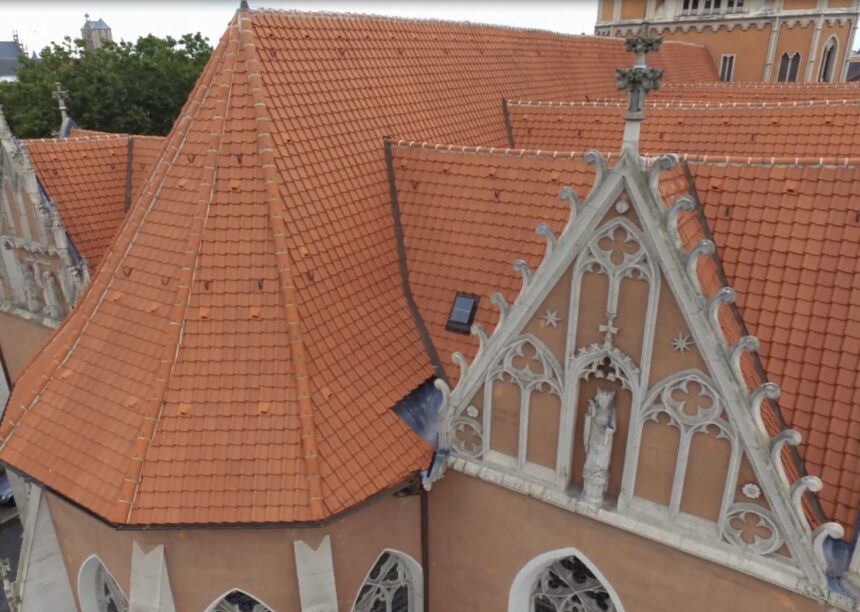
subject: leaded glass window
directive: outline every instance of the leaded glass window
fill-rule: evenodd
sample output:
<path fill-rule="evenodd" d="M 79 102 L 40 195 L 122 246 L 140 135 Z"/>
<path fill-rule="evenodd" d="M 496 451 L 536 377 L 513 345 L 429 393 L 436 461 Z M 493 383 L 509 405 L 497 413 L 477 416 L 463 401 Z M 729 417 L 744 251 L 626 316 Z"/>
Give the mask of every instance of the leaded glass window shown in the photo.
<path fill-rule="evenodd" d="M 251 596 L 239 590 L 234 590 L 223 597 L 213 608 L 213 612 L 272 612 L 270 609 Z"/>
<path fill-rule="evenodd" d="M 414 587 L 409 570 L 401 557 L 394 553 L 385 551 L 378 559 L 364 583 L 360 591 L 353 612 L 413 612 Z"/>
<path fill-rule="evenodd" d="M 128 612 L 129 608 L 127 600 L 114 579 L 99 562 L 95 572 L 95 580 L 96 600 L 99 612 Z"/>
<path fill-rule="evenodd" d="M 584 563 L 575 556 L 569 556 L 553 562 L 541 572 L 531 589 L 530 598 L 530 612 L 618 612 L 604 585 Z"/>

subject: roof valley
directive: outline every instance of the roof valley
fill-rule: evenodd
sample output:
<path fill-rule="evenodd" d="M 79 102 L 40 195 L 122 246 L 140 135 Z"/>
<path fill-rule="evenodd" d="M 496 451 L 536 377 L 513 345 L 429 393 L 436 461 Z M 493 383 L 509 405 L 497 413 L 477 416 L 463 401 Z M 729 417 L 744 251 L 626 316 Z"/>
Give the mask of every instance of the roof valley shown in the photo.
<path fill-rule="evenodd" d="M 293 275 L 293 263 L 290 256 L 279 188 L 279 176 L 276 171 L 272 131 L 273 123 L 267 112 L 266 97 L 250 16 L 247 11 L 241 11 L 238 18 L 242 52 L 248 54 L 245 58 L 248 83 L 254 104 L 256 131 L 262 170 L 264 174 L 268 214 L 274 241 L 280 288 L 288 327 L 290 358 L 297 387 L 302 456 L 308 488 L 310 519 L 322 519 L 325 515 L 325 507 L 322 489 L 319 454 L 314 417 L 315 408 L 311 396 L 307 357 L 302 334 L 302 323 L 298 308 L 298 295 Z"/>
<path fill-rule="evenodd" d="M 138 435 L 134 442 L 131 459 L 116 506 L 117 520 L 130 521 L 137 496 L 146 457 L 156 433 L 156 429 L 164 407 L 168 381 L 175 365 L 181 348 L 184 323 L 199 260 L 203 232 L 213 196 L 217 173 L 217 163 L 222 144 L 231 89 L 237 42 L 236 27 L 232 24 L 228 29 L 228 41 L 223 55 L 217 59 L 213 66 L 212 75 L 228 73 L 230 83 L 217 85 L 210 81 L 196 108 L 201 106 L 206 97 L 214 93 L 215 103 L 214 125 L 210 133 L 196 205 L 189 234 L 185 258 L 180 269 L 180 276 L 175 300 L 170 312 L 168 333 L 155 378 L 145 405 Z M 176 149 L 177 156 L 193 121 L 193 109 L 189 107 L 187 127 Z"/>

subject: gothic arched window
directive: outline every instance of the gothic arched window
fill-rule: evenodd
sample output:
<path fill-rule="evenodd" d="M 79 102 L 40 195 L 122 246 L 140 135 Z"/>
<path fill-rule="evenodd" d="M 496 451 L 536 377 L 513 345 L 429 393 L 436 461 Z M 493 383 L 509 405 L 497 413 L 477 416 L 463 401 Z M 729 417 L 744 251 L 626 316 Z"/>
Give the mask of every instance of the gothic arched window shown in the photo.
<path fill-rule="evenodd" d="M 415 566 L 415 562 L 392 551 L 385 551 L 379 557 L 362 585 L 353 608 L 353 612 L 414 612 L 418 610 L 422 591 L 420 587 L 420 573 Z"/>
<path fill-rule="evenodd" d="M 615 591 L 598 569 L 577 549 L 569 547 L 543 553 L 527 562 L 517 574 L 511 586 L 507 612 L 624 612 L 624 608 Z"/>
<path fill-rule="evenodd" d="M 530 605 L 529 612 L 617 612 L 617 609 L 608 590 L 587 565 L 573 554 L 556 560 L 543 569 L 532 586 L 529 598 Z"/>
<path fill-rule="evenodd" d="M 78 591 L 82 612 L 128 612 L 129 608 L 128 601 L 116 581 L 97 556 L 93 555 L 85 561 L 80 570 L 78 581 Z"/>
<path fill-rule="evenodd" d="M 777 79 L 778 82 L 796 82 L 798 75 L 800 63 L 800 53 L 797 52 L 793 54 L 783 53 L 781 57 Z"/>
<path fill-rule="evenodd" d="M 209 608 L 212 612 L 272 612 L 271 609 L 253 597 L 239 590 L 232 590 L 221 598 L 213 607 Z"/>
<path fill-rule="evenodd" d="M 831 37 L 824 46 L 821 59 L 818 80 L 821 82 L 830 82 L 833 78 L 833 71 L 836 59 L 838 43 L 836 37 Z"/>

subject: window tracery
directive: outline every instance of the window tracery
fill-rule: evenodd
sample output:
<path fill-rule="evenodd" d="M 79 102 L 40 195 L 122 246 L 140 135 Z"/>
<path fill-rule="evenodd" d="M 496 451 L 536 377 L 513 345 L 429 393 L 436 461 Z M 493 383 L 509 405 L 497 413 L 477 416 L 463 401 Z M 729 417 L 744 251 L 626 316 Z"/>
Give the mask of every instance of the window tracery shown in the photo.
<path fill-rule="evenodd" d="M 616 612 L 617 610 L 607 589 L 589 568 L 577 557 L 572 555 L 552 562 L 539 574 L 532 587 L 530 597 L 530 612 Z"/>
<path fill-rule="evenodd" d="M 415 591 L 411 574 L 404 560 L 397 554 L 387 551 L 379 557 L 365 581 L 358 596 L 352 612 L 410 612 L 414 610 L 413 602 Z"/>
<path fill-rule="evenodd" d="M 98 612 L 128 612 L 129 608 L 128 601 L 113 578 L 100 562 L 95 570 L 95 584 L 96 600 L 98 608 Z"/>
<path fill-rule="evenodd" d="M 479 435 L 482 441 L 482 451 L 485 458 L 490 451 L 490 434 L 494 403 L 493 387 L 495 383 L 506 383 L 516 385 L 519 389 L 520 400 L 517 414 L 518 426 L 518 436 L 517 455 L 514 459 L 514 467 L 521 468 L 526 464 L 529 412 L 532 395 L 536 392 L 548 393 L 561 399 L 563 387 L 562 369 L 556 358 L 545 344 L 529 333 L 518 337 L 508 343 L 496 365 L 489 370 L 485 382 L 484 392 L 483 431 L 474 432 L 473 422 L 469 421 L 469 406 L 465 416 L 461 414 L 457 425 Z M 499 452 L 494 452 L 495 459 L 505 461 Z M 477 416 L 477 412 L 471 411 L 472 419 Z"/>
<path fill-rule="evenodd" d="M 222 598 L 213 608 L 211 612 L 273 612 L 266 606 L 253 597 L 239 590 L 233 590 Z"/>

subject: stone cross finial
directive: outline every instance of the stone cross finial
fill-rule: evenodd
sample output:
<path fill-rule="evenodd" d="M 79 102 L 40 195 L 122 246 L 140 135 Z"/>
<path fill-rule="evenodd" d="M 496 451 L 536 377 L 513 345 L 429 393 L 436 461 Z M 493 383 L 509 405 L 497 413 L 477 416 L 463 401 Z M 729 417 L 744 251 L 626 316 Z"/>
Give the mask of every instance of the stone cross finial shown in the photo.
<path fill-rule="evenodd" d="M 642 33 L 626 38 L 626 50 L 635 54 L 634 66 L 627 68 L 616 68 L 617 88 L 628 92 L 628 106 L 625 115 L 625 130 L 623 148 L 638 154 L 639 124 L 645 117 L 643 113 L 645 97 L 648 92 L 659 88 L 660 83 L 663 73 L 662 69 L 646 67 L 646 60 L 647 54 L 658 50 L 662 42 L 662 37 L 652 37 L 648 35 L 648 24 L 644 23 Z"/>
<path fill-rule="evenodd" d="M 68 91 L 62 88 L 61 83 L 56 82 L 56 88 L 52 95 L 52 97 L 58 101 L 59 111 L 60 109 L 62 123 L 65 123 L 68 117 L 66 102 L 66 96 L 68 95 Z"/>

